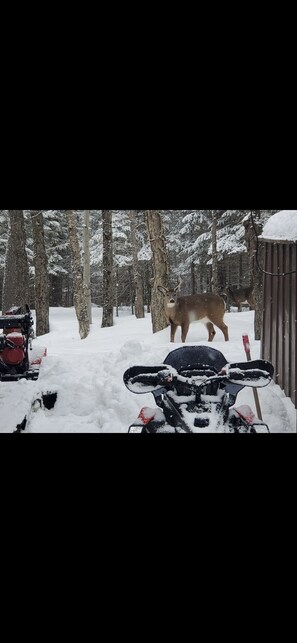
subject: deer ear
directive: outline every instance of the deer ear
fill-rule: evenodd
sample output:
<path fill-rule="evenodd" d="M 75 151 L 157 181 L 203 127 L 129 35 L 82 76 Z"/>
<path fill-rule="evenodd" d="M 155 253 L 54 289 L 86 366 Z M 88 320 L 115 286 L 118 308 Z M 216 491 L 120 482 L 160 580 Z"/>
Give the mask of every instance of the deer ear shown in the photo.
<path fill-rule="evenodd" d="M 167 292 L 166 288 L 160 285 L 157 286 L 159 287 L 157 287 L 160 292 L 165 296 L 167 293 Z"/>

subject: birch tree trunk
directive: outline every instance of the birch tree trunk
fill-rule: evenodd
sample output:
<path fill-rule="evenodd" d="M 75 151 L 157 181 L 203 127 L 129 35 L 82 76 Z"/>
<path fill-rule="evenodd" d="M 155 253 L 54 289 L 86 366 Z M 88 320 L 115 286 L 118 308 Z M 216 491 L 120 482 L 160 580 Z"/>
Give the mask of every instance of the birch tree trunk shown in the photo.
<path fill-rule="evenodd" d="M 75 216 L 72 210 L 67 210 L 66 213 L 71 251 L 73 274 L 74 303 L 79 326 L 79 332 L 81 339 L 85 339 L 89 335 L 90 327 L 88 313 L 85 295 L 83 277 L 83 272 L 81 262 L 80 251 Z"/>
<path fill-rule="evenodd" d="M 135 314 L 136 318 L 140 319 L 145 317 L 144 305 L 143 292 L 143 282 L 141 274 L 140 269 L 138 258 L 138 254 L 139 248 L 138 248 L 136 232 L 137 225 L 137 221 L 136 214 L 135 210 L 131 210 L 129 214 L 130 219 L 131 231 L 132 254 L 133 260 L 133 268 L 135 291 Z"/>
<path fill-rule="evenodd" d="M 42 211 L 31 210 L 31 218 L 33 238 L 34 254 L 33 259 L 35 270 L 35 300 L 36 322 L 36 336 L 40 336 L 49 333 L 49 284 L 47 267 L 48 263 L 45 245 L 44 232 L 44 223 Z"/>
<path fill-rule="evenodd" d="M 111 327 L 113 326 L 113 245 L 112 222 L 112 210 L 102 210 L 103 230 L 103 305 L 102 328 Z"/>
<path fill-rule="evenodd" d="M 83 232 L 84 230 L 83 239 L 83 252 L 84 274 L 84 286 L 89 319 L 89 323 L 92 324 L 92 314 L 91 291 L 91 285 L 90 262 L 90 211 L 85 209 L 84 214 L 84 221 Z"/>
<path fill-rule="evenodd" d="M 217 213 L 214 209 L 212 212 L 212 293 L 217 294 L 218 292 L 218 264 L 217 241 Z"/>
<path fill-rule="evenodd" d="M 9 220 L 9 229 L 7 246 L 5 260 L 5 265 L 3 286 L 2 309 L 3 313 L 12 306 L 21 306 L 24 313 L 26 305 L 30 305 L 30 284 L 28 260 L 26 250 L 26 240 L 25 231 L 23 210 L 8 210 Z"/>
<path fill-rule="evenodd" d="M 146 210 L 146 220 L 152 253 L 153 274 L 152 301 L 151 307 L 153 331 L 155 333 L 165 329 L 168 325 L 164 309 L 164 299 L 158 288 L 158 284 L 168 288 L 169 270 L 165 236 L 160 211 Z"/>

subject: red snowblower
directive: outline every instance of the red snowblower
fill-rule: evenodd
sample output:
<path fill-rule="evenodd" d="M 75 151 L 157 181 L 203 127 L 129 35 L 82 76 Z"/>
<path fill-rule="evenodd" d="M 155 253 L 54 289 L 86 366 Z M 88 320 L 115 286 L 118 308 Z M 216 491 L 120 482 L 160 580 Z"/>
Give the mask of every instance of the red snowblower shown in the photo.
<path fill-rule="evenodd" d="M 26 313 L 22 315 L 22 308 L 14 306 L 7 311 L 4 316 L 0 316 L 0 381 L 17 381 L 24 378 L 28 380 L 37 380 L 39 375 L 39 368 L 43 358 L 47 353 L 46 347 L 42 349 L 30 359 L 29 352 L 32 348 L 32 339 L 34 338 L 33 321 L 30 309 L 26 305 Z"/>

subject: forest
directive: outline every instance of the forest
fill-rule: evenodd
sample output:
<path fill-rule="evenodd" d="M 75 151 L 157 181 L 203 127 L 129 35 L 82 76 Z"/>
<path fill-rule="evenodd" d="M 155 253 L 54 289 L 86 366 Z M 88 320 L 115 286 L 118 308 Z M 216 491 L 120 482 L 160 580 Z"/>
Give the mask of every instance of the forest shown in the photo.
<path fill-rule="evenodd" d="M 156 286 L 177 285 L 181 279 L 181 294 L 212 293 L 223 294 L 228 305 L 232 305 L 225 288 L 241 288 L 253 286 L 256 304 L 255 337 L 259 339 L 263 276 L 259 267 L 261 260 L 261 244 L 258 239 L 266 220 L 277 211 L 218 210 L 0 210 L 0 309 L 4 312 L 14 305 L 36 309 L 36 335 L 43 335 L 49 331 L 49 307 L 75 307 L 78 319 L 81 339 L 87 337 L 92 319 L 92 304 L 103 308 L 102 326 L 112 326 L 114 317 L 121 307 L 125 307 L 138 317 L 143 317 L 146 312 L 152 312 L 153 332 L 160 330 L 168 324 L 163 316 L 162 297 Z"/>

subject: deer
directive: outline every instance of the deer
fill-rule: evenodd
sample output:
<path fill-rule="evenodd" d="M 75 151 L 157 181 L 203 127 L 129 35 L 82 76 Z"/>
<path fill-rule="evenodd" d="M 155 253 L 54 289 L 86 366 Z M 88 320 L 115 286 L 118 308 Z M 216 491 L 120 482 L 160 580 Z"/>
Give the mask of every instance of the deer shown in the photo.
<path fill-rule="evenodd" d="M 237 306 L 240 313 L 244 304 L 249 305 L 251 310 L 255 310 L 255 302 L 253 294 L 254 286 L 252 285 L 248 287 L 244 287 L 236 288 L 232 289 L 228 287 L 225 288 L 226 293 L 230 298 L 233 303 Z"/>
<path fill-rule="evenodd" d="M 225 341 L 229 341 L 228 328 L 224 322 L 225 306 L 224 300 L 218 295 L 209 293 L 205 293 L 183 296 L 177 296 L 182 282 L 180 279 L 178 284 L 174 289 L 167 288 L 158 284 L 158 289 L 164 297 L 164 307 L 165 313 L 168 323 L 171 327 L 170 341 L 174 344 L 177 327 L 181 325 L 181 333 L 182 343 L 185 343 L 191 321 L 199 321 L 204 323 L 208 331 L 208 341 L 212 342 L 216 334 L 215 325 L 222 331 Z"/>

